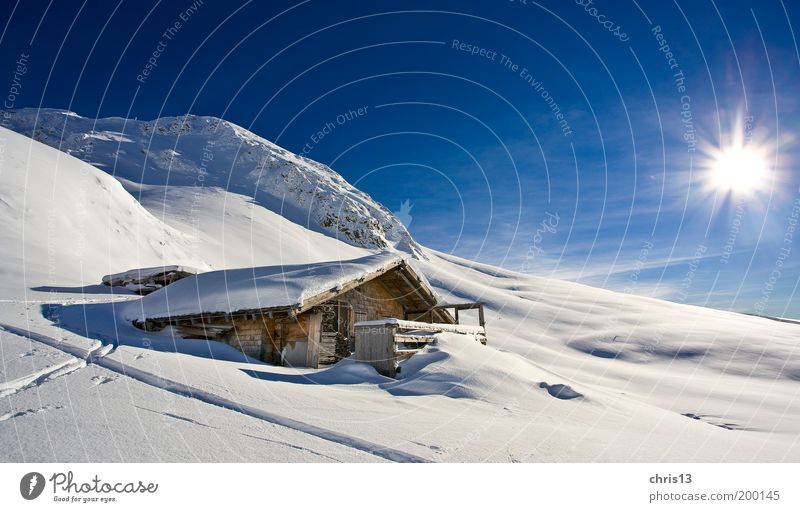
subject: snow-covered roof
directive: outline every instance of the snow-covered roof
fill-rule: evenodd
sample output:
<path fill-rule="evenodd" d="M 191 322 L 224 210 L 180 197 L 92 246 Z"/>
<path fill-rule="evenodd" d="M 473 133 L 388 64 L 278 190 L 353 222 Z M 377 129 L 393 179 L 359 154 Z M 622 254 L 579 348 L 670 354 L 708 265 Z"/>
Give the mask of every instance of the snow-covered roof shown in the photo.
<path fill-rule="evenodd" d="M 119 284 L 123 285 L 132 282 L 138 282 L 145 281 L 153 277 L 169 273 L 176 273 L 197 274 L 199 271 L 195 268 L 187 266 L 175 265 L 166 265 L 162 266 L 136 269 L 131 269 L 123 272 L 102 276 L 102 283 L 109 285 Z"/>
<path fill-rule="evenodd" d="M 402 264 L 405 260 L 393 253 L 382 253 L 351 260 L 295 265 L 281 265 L 207 272 L 185 278 L 146 296 L 140 301 L 133 301 L 127 305 L 124 314 L 130 320 L 160 319 L 203 314 L 226 313 L 272 309 L 300 309 L 307 305 L 308 300 L 329 291 L 342 290 L 349 283 L 357 282 L 371 276 L 377 276 Z"/>

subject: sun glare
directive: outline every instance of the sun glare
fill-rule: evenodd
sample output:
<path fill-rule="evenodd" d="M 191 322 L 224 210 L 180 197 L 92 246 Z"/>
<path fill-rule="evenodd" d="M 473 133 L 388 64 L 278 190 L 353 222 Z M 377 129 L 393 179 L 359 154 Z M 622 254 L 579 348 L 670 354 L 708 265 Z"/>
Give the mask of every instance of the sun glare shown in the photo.
<path fill-rule="evenodd" d="M 734 193 L 752 193 L 764 186 L 767 179 L 767 171 L 764 158 L 755 150 L 744 147 L 734 147 L 721 152 L 716 157 L 712 170 L 712 177 L 713 183 L 716 188 Z"/>

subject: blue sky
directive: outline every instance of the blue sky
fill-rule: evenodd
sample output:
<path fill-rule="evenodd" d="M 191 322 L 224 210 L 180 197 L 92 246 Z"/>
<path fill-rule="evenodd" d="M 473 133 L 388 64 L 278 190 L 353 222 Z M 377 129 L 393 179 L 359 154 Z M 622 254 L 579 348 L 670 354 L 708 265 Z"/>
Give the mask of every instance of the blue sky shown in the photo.
<path fill-rule="evenodd" d="M 589 1 L 429 1 L 216 3 L 194 0 L 182 2 L 92 2 L 57 5 L 46 1 L 4 2 L 0 56 L 9 84 L 19 56 L 30 55 L 16 107 L 64 107 L 84 115 L 150 118 L 187 112 L 224 117 L 292 150 L 329 165 L 394 211 L 410 201 L 410 231 L 425 246 L 509 268 L 688 303 L 781 316 L 800 316 L 797 292 L 800 250 L 792 239 L 800 182 L 794 168 L 798 160 L 800 58 L 794 33 L 800 29 L 800 6 L 778 0 L 709 2 Z M 737 136 L 766 164 L 762 178 L 733 194 L 710 177 L 714 163 Z M 153 52 L 159 53 L 148 75 L 142 75 Z"/>

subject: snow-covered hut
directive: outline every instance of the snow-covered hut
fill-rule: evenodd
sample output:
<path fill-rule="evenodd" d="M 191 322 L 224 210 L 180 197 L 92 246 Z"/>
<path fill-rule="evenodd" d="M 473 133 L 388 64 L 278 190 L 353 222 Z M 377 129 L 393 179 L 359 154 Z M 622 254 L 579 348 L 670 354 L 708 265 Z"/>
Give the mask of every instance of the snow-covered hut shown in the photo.
<path fill-rule="evenodd" d="M 394 254 L 379 254 L 353 260 L 295 265 L 283 265 L 208 272 L 186 278 L 128 304 L 124 313 L 137 327 L 147 330 L 158 330 L 171 326 L 183 337 L 209 339 L 226 342 L 250 356 L 272 363 L 315 368 L 341 359 L 354 351 L 354 327 L 357 322 L 394 318 L 449 324 L 457 323 L 447 310 L 437 307 L 438 300 L 427 281 L 403 259 Z"/>

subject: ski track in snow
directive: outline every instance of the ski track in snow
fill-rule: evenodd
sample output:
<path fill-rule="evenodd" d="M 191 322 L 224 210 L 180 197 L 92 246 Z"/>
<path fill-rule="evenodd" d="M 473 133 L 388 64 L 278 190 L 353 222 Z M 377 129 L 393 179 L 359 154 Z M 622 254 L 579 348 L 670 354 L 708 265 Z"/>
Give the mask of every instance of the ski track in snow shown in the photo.
<path fill-rule="evenodd" d="M 53 405 L 47 405 L 37 409 L 28 409 L 24 411 L 10 412 L 0 415 L 0 423 L 15 418 L 38 414 L 50 410 L 57 410 L 65 408 L 63 405 L 51 406 Z"/>
<path fill-rule="evenodd" d="M 86 367 L 87 363 L 84 359 L 71 358 L 61 363 L 52 365 L 32 374 L 7 382 L 0 384 L 0 399 L 12 395 L 29 388 L 37 386 L 43 383 L 73 372 L 79 369 Z"/>
<path fill-rule="evenodd" d="M 100 344 L 88 352 L 42 334 L 0 323 L 0 329 L 16 335 L 28 338 L 65 352 L 80 360 L 70 360 L 57 368 L 49 367 L 51 371 L 44 376 L 35 377 L 26 386 L 14 389 L 14 393 L 53 378 L 58 372 L 71 363 L 80 365 L 70 371 L 93 364 L 157 388 L 182 396 L 195 399 L 205 403 L 238 412 L 242 414 L 342 445 L 394 462 L 411 462 L 422 463 L 431 461 L 418 456 L 334 431 L 268 412 L 254 407 L 241 404 L 234 401 L 197 388 L 176 382 L 141 370 L 129 367 L 118 361 L 103 357 L 113 352 L 113 346 Z M 0 417 L 0 421 L 23 415 L 37 413 L 42 411 L 24 411 L 19 413 L 9 413 Z"/>

